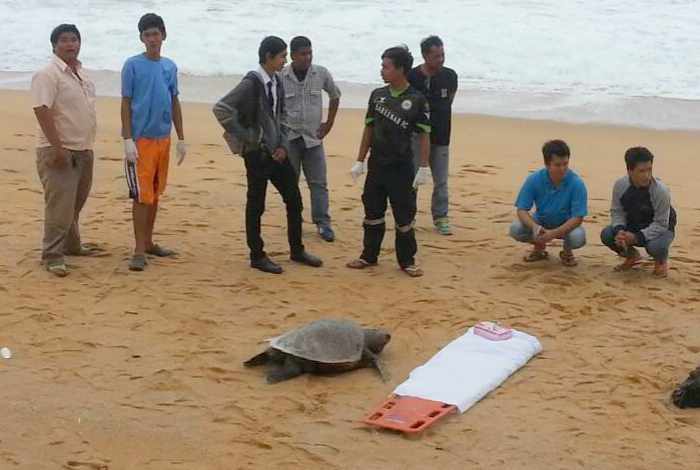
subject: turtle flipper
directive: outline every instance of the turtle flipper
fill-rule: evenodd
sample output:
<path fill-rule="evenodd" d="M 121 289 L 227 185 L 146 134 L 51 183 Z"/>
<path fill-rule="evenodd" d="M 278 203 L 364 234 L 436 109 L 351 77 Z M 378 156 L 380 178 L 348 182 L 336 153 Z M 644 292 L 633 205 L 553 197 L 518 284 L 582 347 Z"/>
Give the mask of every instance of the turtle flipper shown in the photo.
<path fill-rule="evenodd" d="M 672 399 L 675 405 L 681 408 L 700 408 L 700 367 L 690 374 L 688 378 L 673 392 Z"/>
<path fill-rule="evenodd" d="M 378 372 L 383 382 L 387 382 L 389 379 L 389 375 L 384 367 L 382 362 L 378 356 L 368 349 L 366 347 L 362 354 L 366 358 L 368 366 L 375 368 Z"/>
<path fill-rule="evenodd" d="M 267 375 L 267 382 L 270 384 L 281 382 L 301 375 L 305 373 L 303 368 L 299 361 L 287 356 L 284 361 L 284 362 L 271 368 Z"/>
<path fill-rule="evenodd" d="M 245 367 L 251 367 L 261 365 L 268 363 L 271 359 L 270 355 L 267 350 L 255 356 L 248 360 L 243 363 Z"/>

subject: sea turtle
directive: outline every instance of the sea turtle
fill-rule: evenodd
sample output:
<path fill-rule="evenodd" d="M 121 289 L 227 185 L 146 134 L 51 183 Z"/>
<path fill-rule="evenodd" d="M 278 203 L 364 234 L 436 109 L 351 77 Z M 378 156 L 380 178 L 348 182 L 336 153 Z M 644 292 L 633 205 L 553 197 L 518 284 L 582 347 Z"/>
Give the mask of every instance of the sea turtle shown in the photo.
<path fill-rule="evenodd" d="M 672 397 L 673 403 L 680 408 L 700 408 L 700 366 L 693 371 L 691 371 L 687 379 L 673 392 Z"/>
<path fill-rule="evenodd" d="M 244 365 L 250 367 L 270 363 L 272 366 L 267 373 L 267 383 L 274 383 L 282 381 L 307 373 L 338 373 L 365 367 L 373 367 L 377 369 L 382 379 L 387 380 L 378 356 L 392 336 L 387 331 L 380 329 L 364 329 L 349 320 L 321 319 L 302 326 L 270 340 L 269 348 L 245 362 Z"/>

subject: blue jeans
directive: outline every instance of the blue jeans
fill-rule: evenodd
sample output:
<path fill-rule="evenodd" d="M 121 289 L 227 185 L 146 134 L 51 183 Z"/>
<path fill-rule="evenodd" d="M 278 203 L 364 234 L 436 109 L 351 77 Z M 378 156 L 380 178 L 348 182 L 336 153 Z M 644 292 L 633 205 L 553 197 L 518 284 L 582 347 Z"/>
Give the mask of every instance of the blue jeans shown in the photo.
<path fill-rule="evenodd" d="M 668 259 L 670 246 L 675 237 L 675 233 L 669 230 L 667 230 L 659 237 L 649 241 L 644 246 L 648 254 L 657 261 L 662 262 L 666 261 Z M 603 244 L 620 255 L 625 256 L 625 250 L 615 244 L 615 237 L 617 232 L 611 225 L 601 231 L 601 240 Z M 639 246 L 643 245 L 635 245 Z"/>
<path fill-rule="evenodd" d="M 449 146 L 437 145 L 431 145 L 430 150 L 429 163 L 433 179 L 433 189 L 431 203 L 431 212 L 434 221 L 448 217 L 448 206 L 449 202 L 448 191 L 449 155 Z M 414 162 L 417 171 L 420 161 L 420 148 L 418 136 L 414 136 L 413 146 Z"/>
<path fill-rule="evenodd" d="M 584 228 L 579 226 L 563 237 L 565 250 L 574 250 L 583 247 L 586 243 L 586 236 Z M 510 236 L 517 241 L 525 243 L 532 243 L 534 240 L 532 230 L 524 224 L 518 219 L 510 225 Z"/>
<path fill-rule="evenodd" d="M 330 227 L 331 223 L 331 219 L 329 213 L 329 195 L 327 185 L 326 157 L 322 144 L 310 148 L 306 148 L 303 138 L 298 138 L 290 141 L 288 157 L 297 177 L 297 183 L 302 168 L 310 191 L 312 219 L 313 223 L 321 227 Z"/>

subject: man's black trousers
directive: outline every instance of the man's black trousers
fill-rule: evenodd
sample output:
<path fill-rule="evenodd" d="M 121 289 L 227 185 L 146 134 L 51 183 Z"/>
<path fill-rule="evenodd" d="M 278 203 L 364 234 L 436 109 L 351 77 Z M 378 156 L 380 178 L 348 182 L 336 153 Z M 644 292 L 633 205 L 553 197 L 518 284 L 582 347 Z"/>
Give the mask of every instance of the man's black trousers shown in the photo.
<path fill-rule="evenodd" d="M 404 268 L 415 264 L 415 256 L 417 249 L 414 226 L 414 221 L 416 213 L 416 192 L 413 186 L 415 170 L 412 162 L 404 162 L 392 165 L 372 165 L 371 160 L 365 183 L 362 197 L 365 213 L 365 219 L 363 223 L 364 235 L 362 259 L 373 264 L 377 262 L 386 227 L 384 218 L 387 207 L 387 198 L 391 206 L 394 218 L 396 239 L 395 243 L 397 260 L 400 266 Z"/>
<path fill-rule="evenodd" d="M 263 249 L 264 243 L 261 237 L 261 218 L 265 210 L 265 201 L 268 179 L 279 192 L 286 206 L 288 240 L 292 256 L 303 253 L 304 249 L 302 242 L 302 201 L 294 170 L 287 158 L 281 164 L 273 160 L 267 151 L 256 151 L 245 152 L 244 157 L 247 175 L 246 226 L 246 236 L 251 260 L 257 260 L 266 256 Z"/>

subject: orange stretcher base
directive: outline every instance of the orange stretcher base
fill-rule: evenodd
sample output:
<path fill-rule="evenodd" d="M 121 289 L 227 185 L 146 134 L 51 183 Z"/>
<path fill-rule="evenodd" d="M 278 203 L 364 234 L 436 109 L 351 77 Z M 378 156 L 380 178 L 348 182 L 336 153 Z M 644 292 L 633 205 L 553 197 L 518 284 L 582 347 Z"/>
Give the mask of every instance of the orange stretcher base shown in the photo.
<path fill-rule="evenodd" d="M 456 406 L 443 403 L 414 397 L 393 395 L 362 421 L 367 424 L 407 433 L 417 433 L 424 430 L 446 415 L 456 411 Z"/>

